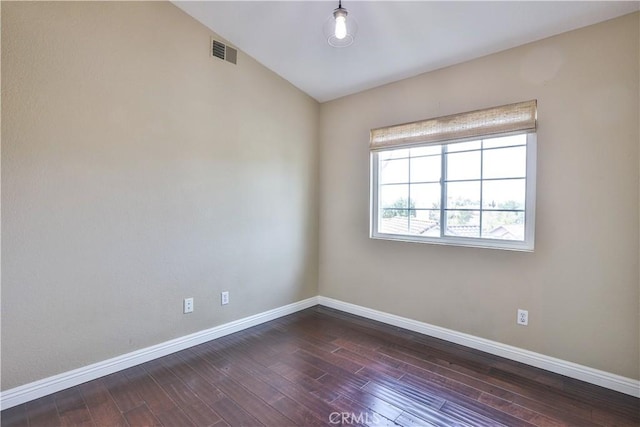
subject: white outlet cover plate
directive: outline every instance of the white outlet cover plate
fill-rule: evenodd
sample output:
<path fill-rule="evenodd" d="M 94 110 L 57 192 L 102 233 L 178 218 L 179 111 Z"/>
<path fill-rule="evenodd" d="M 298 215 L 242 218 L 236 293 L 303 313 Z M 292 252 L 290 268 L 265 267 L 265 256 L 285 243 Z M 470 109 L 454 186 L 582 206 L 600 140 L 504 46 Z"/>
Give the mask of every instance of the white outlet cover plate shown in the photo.
<path fill-rule="evenodd" d="M 518 309 L 517 314 L 517 323 L 521 325 L 528 325 L 528 311 L 526 310 Z"/>
<path fill-rule="evenodd" d="M 194 299 L 192 298 L 185 298 L 183 302 L 183 313 L 185 314 L 193 312 L 194 308 Z"/>

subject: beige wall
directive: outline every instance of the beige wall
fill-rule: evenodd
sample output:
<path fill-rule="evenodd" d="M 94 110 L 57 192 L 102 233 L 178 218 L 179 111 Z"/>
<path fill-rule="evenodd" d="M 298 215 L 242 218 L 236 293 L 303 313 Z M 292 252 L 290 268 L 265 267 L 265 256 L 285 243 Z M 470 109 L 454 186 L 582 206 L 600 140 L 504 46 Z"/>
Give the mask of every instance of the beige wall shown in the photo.
<path fill-rule="evenodd" d="M 312 99 L 241 52 L 236 66 L 208 56 L 210 31 L 169 3 L 2 3 L 2 390 L 317 295 L 317 145 L 319 105 Z M 195 313 L 182 315 L 182 298 L 195 297 Z M 219 303 L 220 290 L 230 290 L 231 304 L 222 308 Z"/>
<path fill-rule="evenodd" d="M 326 103 L 321 106 L 320 212 L 320 294 L 326 296 L 445 327 L 636 379 L 639 375 L 639 165 L 639 14 L 635 14 Z M 538 151 L 536 253 L 527 253 L 374 240 L 369 239 L 369 168 L 368 131 L 372 128 L 531 99 L 538 99 Z M 529 327 L 516 326 L 516 308 L 529 309 Z"/>

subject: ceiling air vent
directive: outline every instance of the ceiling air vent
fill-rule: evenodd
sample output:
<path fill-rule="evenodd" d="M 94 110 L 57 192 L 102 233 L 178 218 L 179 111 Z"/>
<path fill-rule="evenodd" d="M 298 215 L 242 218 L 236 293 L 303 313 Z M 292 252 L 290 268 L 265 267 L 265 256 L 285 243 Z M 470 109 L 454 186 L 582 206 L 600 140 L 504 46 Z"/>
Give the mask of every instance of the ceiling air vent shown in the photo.
<path fill-rule="evenodd" d="M 211 39 L 211 52 L 212 56 L 225 60 L 231 63 L 236 64 L 237 58 L 237 50 L 228 46 L 223 43 L 213 39 Z"/>

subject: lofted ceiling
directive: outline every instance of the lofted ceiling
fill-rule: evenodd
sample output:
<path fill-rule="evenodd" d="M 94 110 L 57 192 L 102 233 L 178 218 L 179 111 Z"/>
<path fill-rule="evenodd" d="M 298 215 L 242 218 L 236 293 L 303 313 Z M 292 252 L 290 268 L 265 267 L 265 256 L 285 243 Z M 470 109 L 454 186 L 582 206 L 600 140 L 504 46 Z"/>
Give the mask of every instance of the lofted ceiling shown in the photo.
<path fill-rule="evenodd" d="M 323 26 L 337 5 L 337 1 L 173 1 L 174 4 L 240 49 L 321 103 L 374 87 L 483 56 L 630 13 L 639 10 L 639 1 L 371 1 L 343 0 L 343 6 L 349 10 L 349 18 L 357 19 L 358 31 L 354 44 L 345 48 L 330 47 L 323 34 Z"/>

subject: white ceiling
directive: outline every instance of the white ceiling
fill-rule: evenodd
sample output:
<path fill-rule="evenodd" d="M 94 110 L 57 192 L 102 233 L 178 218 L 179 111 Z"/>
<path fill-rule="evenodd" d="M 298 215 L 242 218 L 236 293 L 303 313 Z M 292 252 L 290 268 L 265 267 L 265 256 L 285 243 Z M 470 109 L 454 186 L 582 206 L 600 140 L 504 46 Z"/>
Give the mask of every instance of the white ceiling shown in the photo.
<path fill-rule="evenodd" d="M 639 10 L 639 1 L 500 1 L 496 2 L 474 1 L 372 1 L 343 0 L 343 6 L 349 10 L 349 18 L 357 19 L 358 31 L 354 44 L 346 48 L 334 48 L 328 45 L 323 34 L 323 26 L 337 5 L 337 1 L 174 1 L 175 5 L 318 101 L 322 102 L 510 48 Z"/>

